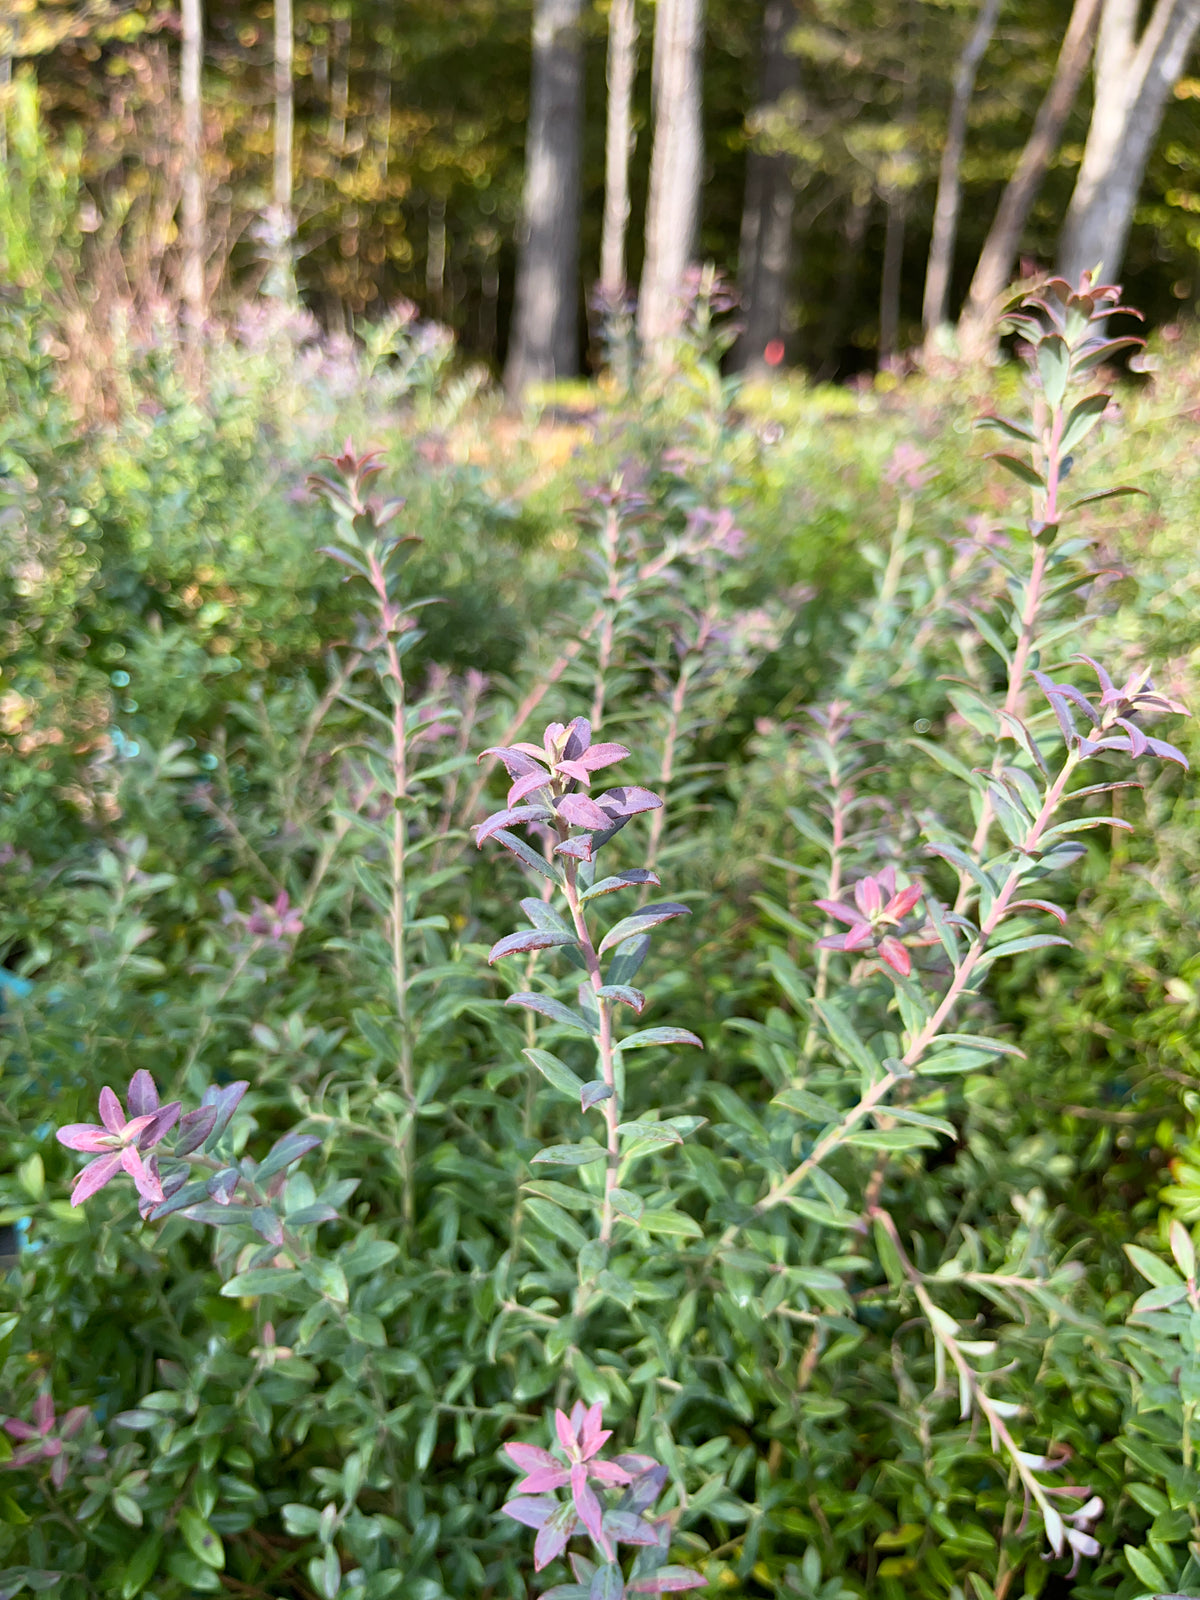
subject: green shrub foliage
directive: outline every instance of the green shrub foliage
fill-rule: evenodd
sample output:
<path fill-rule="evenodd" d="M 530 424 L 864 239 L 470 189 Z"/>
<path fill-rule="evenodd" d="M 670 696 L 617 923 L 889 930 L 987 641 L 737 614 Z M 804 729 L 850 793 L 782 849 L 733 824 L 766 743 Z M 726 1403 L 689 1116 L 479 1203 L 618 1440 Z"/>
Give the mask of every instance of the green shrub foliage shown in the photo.
<path fill-rule="evenodd" d="M 122 357 L 111 416 L 79 420 L 61 392 L 34 301 L 0 303 L 0 542 L 7 573 L 0 646 L 4 1005 L 0 1044 L 0 1596 L 506 1597 L 597 1600 L 696 1589 L 810 1600 L 1143 1596 L 1200 1589 L 1197 1043 L 1196 861 L 1185 712 L 1195 623 L 1191 455 L 1150 475 L 1153 412 L 1184 408 L 1186 373 L 1162 371 L 1150 403 L 1102 387 L 1123 338 L 1115 289 L 1053 280 L 1010 315 L 1027 376 L 997 375 L 990 460 L 968 440 L 968 400 L 929 389 L 752 398 L 719 373 L 723 336 L 701 303 L 667 381 L 556 429 L 507 419 L 436 334 L 402 318 L 343 351 L 276 311 L 206 351 L 202 394 L 167 342 Z"/>

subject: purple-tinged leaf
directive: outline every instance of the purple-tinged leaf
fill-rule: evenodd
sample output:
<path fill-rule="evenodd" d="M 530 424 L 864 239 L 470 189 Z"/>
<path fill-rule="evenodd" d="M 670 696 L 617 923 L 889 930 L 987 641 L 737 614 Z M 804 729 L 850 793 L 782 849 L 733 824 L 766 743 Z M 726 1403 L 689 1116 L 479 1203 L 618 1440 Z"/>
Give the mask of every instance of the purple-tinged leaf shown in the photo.
<path fill-rule="evenodd" d="M 582 1583 L 566 1583 L 553 1586 L 542 1593 L 540 1600 L 588 1600 L 588 1590 Z"/>
<path fill-rule="evenodd" d="M 558 1508 L 559 1502 L 550 1495 L 534 1497 L 519 1497 L 509 1501 L 500 1508 L 503 1514 L 524 1525 L 539 1530 Z"/>
<path fill-rule="evenodd" d="M 1189 763 L 1186 757 L 1178 748 L 1166 741 L 1151 737 L 1147 741 L 1149 752 L 1161 759 L 1173 761 L 1182 766 L 1184 770 L 1189 770 Z"/>
<path fill-rule="evenodd" d="M 558 886 L 562 884 L 561 875 L 549 861 L 516 835 L 505 829 L 498 829 L 493 836 L 498 842 L 524 865 Z"/>
<path fill-rule="evenodd" d="M 481 847 L 483 843 L 501 829 L 532 821 L 548 821 L 552 815 L 551 809 L 544 805 L 525 805 L 507 809 L 494 813 L 474 829 L 477 847 Z"/>
<path fill-rule="evenodd" d="M 980 961 L 992 962 L 996 960 L 1030 951 L 1056 946 L 1070 947 L 1071 941 L 1063 937 L 1045 934 L 1020 937 L 1005 941 L 995 946 L 988 946 L 980 957 Z"/>
<path fill-rule="evenodd" d="M 594 1080 L 582 1086 L 580 1093 L 581 1109 L 586 1111 L 603 1102 L 613 1097 L 615 1091 L 612 1087 L 601 1080 Z"/>
<path fill-rule="evenodd" d="M 110 1133 L 117 1134 L 122 1132 L 126 1123 L 126 1118 L 122 1111 L 118 1098 L 110 1087 L 106 1086 L 99 1091 L 99 1113 L 103 1124 Z"/>
<path fill-rule="evenodd" d="M 506 1006 L 517 1006 L 537 1012 L 551 1021 L 591 1037 L 594 1033 L 584 1018 L 555 999 L 541 994 L 521 992 L 511 995 L 505 1002 Z"/>
<path fill-rule="evenodd" d="M 216 1116 L 212 1130 L 206 1142 L 206 1149 L 211 1149 L 223 1134 L 249 1086 L 248 1081 L 240 1080 L 225 1086 L 209 1086 L 202 1098 L 202 1107 L 215 1106 Z"/>
<path fill-rule="evenodd" d="M 570 1469 L 557 1463 L 551 1467 L 536 1467 L 516 1485 L 519 1493 L 536 1495 L 563 1487 L 570 1482 Z"/>
<path fill-rule="evenodd" d="M 156 1112 L 159 1106 L 159 1096 L 153 1079 L 149 1072 L 144 1069 L 139 1069 L 133 1075 L 128 1086 L 126 1101 L 130 1119 Z"/>
<path fill-rule="evenodd" d="M 568 758 L 555 762 L 556 773 L 568 777 L 575 781 L 586 785 L 590 784 L 591 774 L 588 768 L 580 761 Z"/>
<path fill-rule="evenodd" d="M 71 1206 L 78 1206 L 105 1186 L 122 1169 L 121 1152 L 114 1152 L 100 1157 L 83 1168 L 74 1180 L 71 1196 Z"/>
<path fill-rule="evenodd" d="M 518 777 L 509 788 L 506 798 L 506 803 L 509 808 L 519 807 L 526 796 L 547 788 L 550 783 L 550 776 L 540 768 L 535 771 Z"/>
<path fill-rule="evenodd" d="M 121 1164 L 125 1171 L 132 1177 L 139 1196 L 146 1200 L 156 1204 L 163 1201 L 164 1195 L 157 1173 L 155 1160 L 152 1156 L 149 1165 L 143 1162 L 139 1151 L 135 1145 L 126 1145 L 121 1152 Z"/>
<path fill-rule="evenodd" d="M 182 1107 L 180 1102 L 176 1101 L 162 1107 L 152 1114 L 147 1124 L 136 1136 L 135 1142 L 139 1150 L 148 1151 L 162 1139 L 179 1118 Z"/>
<path fill-rule="evenodd" d="M 581 902 L 586 902 L 598 897 L 627 887 L 647 884 L 658 887 L 661 881 L 656 873 L 649 869 L 630 869 L 600 880 L 580 896 Z"/>
<path fill-rule="evenodd" d="M 553 929 L 533 928 L 516 932 L 503 938 L 494 945 L 489 953 L 488 963 L 492 964 L 506 956 L 579 943 L 571 933 Z"/>
<path fill-rule="evenodd" d="M 597 1569 L 597 1565 L 595 1561 L 576 1553 L 570 1553 L 569 1559 L 573 1573 L 580 1584 L 587 1584 Z"/>
<path fill-rule="evenodd" d="M 612 1538 L 620 1543 L 643 1546 L 653 1546 L 659 1542 L 657 1532 L 641 1516 L 632 1510 L 617 1509 L 604 1512 L 604 1529 Z"/>
<path fill-rule="evenodd" d="M 566 727 L 567 736 L 562 751 L 563 756 L 570 760 L 577 760 L 583 757 L 589 748 L 591 740 L 591 729 L 590 722 L 582 716 L 576 716 Z"/>
<path fill-rule="evenodd" d="M 216 1174 L 207 1181 L 206 1189 L 207 1195 L 219 1205 L 226 1206 L 231 1202 L 240 1181 L 241 1175 L 238 1169 L 230 1167 Z"/>
<path fill-rule="evenodd" d="M 685 1044 L 704 1049 L 703 1042 L 694 1033 L 682 1028 L 665 1026 L 645 1029 L 630 1035 L 616 1043 L 615 1048 L 623 1051 L 672 1044 Z"/>
<path fill-rule="evenodd" d="M 1139 780 L 1119 780 L 1089 785 L 1079 789 L 1067 792 L 1063 797 L 1064 801 L 1072 800 L 1124 788 L 1142 789 L 1143 785 Z"/>
<path fill-rule="evenodd" d="M 212 1105 L 198 1107 L 182 1116 L 179 1125 L 179 1135 L 172 1153 L 178 1157 L 186 1156 L 201 1146 L 212 1132 L 217 1118 L 217 1107 Z"/>
<path fill-rule="evenodd" d="M 591 1578 L 588 1593 L 588 1600 L 624 1600 L 625 1592 L 624 1577 L 620 1566 L 614 1561 L 609 1561 L 597 1569 Z"/>
<path fill-rule="evenodd" d="M 278 1173 L 321 1145 L 322 1137 L 310 1134 L 289 1133 L 275 1143 L 256 1171 L 256 1180 L 260 1182 Z"/>
<path fill-rule="evenodd" d="M 560 1465 L 559 1461 L 551 1452 L 540 1447 L 521 1442 L 509 1442 L 504 1445 L 504 1451 L 518 1468 L 525 1474 L 537 1467 L 550 1467 Z"/>
<path fill-rule="evenodd" d="M 1109 816 L 1078 818 L 1054 825 L 1043 833 L 1041 841 L 1042 846 L 1059 839 L 1071 837 L 1078 831 L 1086 831 L 1103 827 L 1119 828 L 1126 831 L 1134 831 L 1133 824 L 1121 818 Z"/>
<path fill-rule="evenodd" d="M 603 1513 L 599 1499 L 587 1480 L 588 1468 L 586 1463 L 579 1463 L 571 1469 L 571 1490 L 575 1508 L 589 1535 L 608 1557 L 612 1556 L 612 1547 L 603 1529 Z"/>
<path fill-rule="evenodd" d="M 817 899 L 811 903 L 827 915 L 852 927 L 856 927 L 865 923 L 861 912 L 838 901 L 827 899 Z"/>
<path fill-rule="evenodd" d="M 646 1510 L 660 1495 L 669 1477 L 668 1469 L 651 1458 L 634 1454 L 621 1454 L 616 1459 L 618 1463 L 636 1475 L 621 1501 L 622 1508 L 640 1512 Z"/>
<path fill-rule="evenodd" d="M 568 794 L 557 800 L 555 805 L 559 815 L 572 825 L 596 831 L 602 831 L 608 828 L 612 819 L 597 803 L 587 796 L 580 794 Z"/>
<path fill-rule="evenodd" d="M 168 1194 L 167 1198 L 150 1212 L 148 1220 L 156 1222 L 163 1220 L 168 1216 L 186 1209 L 190 1206 L 205 1199 L 207 1195 L 207 1180 L 201 1179 L 190 1182 L 186 1182 L 176 1190 Z"/>
<path fill-rule="evenodd" d="M 559 1505 L 539 1531 L 535 1543 L 534 1558 L 535 1570 L 540 1571 L 563 1552 L 568 1541 L 573 1535 L 578 1524 L 578 1518 L 572 1503 L 568 1501 Z"/>
<path fill-rule="evenodd" d="M 269 1244 L 279 1246 L 283 1244 L 284 1234 L 282 1222 L 276 1213 L 268 1207 L 257 1206 L 252 1209 L 250 1217 L 251 1225 L 255 1232 Z"/>
<path fill-rule="evenodd" d="M 646 1003 L 646 995 L 641 991 L 628 985 L 611 984 L 603 986 L 595 992 L 597 999 L 624 1004 L 634 1010 L 635 1014 L 640 1014 L 644 1010 Z"/>
<path fill-rule="evenodd" d="M 600 954 L 671 919 L 692 914 L 690 908 L 678 903 L 664 902 L 645 906 L 642 911 L 622 919 L 612 927 L 604 937 L 598 949 Z"/>
<path fill-rule="evenodd" d="M 631 751 L 617 743 L 610 742 L 591 745 L 578 756 L 579 763 L 591 773 L 629 757 Z"/>
<path fill-rule="evenodd" d="M 105 1129 L 94 1124 L 68 1124 L 56 1130 L 56 1139 L 67 1148 L 81 1152 L 97 1154 L 107 1151 L 111 1148 L 112 1135 Z"/>
<path fill-rule="evenodd" d="M 630 1588 L 632 1592 L 654 1594 L 658 1593 L 679 1592 L 706 1586 L 707 1580 L 698 1572 L 681 1566 L 669 1565 L 662 1568 L 650 1577 L 631 1581 Z"/>
<path fill-rule="evenodd" d="M 1109 489 L 1093 492 L 1082 496 L 1068 504 L 1064 509 L 1064 513 L 1069 513 L 1087 505 L 1094 504 L 1114 498 L 1132 495 L 1143 495 L 1147 492 L 1137 487 L 1126 485 L 1121 485 Z"/>
<path fill-rule="evenodd" d="M 513 747 L 489 747 L 482 752 L 478 758 L 479 762 L 489 756 L 501 759 L 511 779 L 536 773 L 543 774 L 543 781 L 549 781 L 542 763 L 523 750 Z"/>
<path fill-rule="evenodd" d="M 659 795 L 639 786 L 620 786 L 608 790 L 596 797 L 596 802 L 608 815 L 609 819 L 625 818 L 662 807 L 663 801 Z"/>
<path fill-rule="evenodd" d="M 604 840 L 597 841 L 591 833 L 574 836 L 555 845 L 554 853 L 572 858 L 579 861 L 590 862 L 593 858 L 596 846 Z"/>
<path fill-rule="evenodd" d="M 1064 909 L 1056 904 L 1039 899 L 1025 899 L 1011 902 L 1006 914 L 1011 914 L 1023 910 L 1035 910 L 1044 912 L 1055 917 L 1062 926 L 1066 926 L 1068 918 Z"/>

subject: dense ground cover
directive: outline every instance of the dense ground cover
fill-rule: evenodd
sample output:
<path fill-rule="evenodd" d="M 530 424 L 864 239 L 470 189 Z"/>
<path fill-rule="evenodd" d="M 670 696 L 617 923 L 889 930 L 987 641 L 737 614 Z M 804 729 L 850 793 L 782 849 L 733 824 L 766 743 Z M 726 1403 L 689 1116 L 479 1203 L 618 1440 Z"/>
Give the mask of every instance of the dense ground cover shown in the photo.
<path fill-rule="evenodd" d="M 1044 346 L 1036 428 L 1061 423 L 1036 487 L 989 461 L 971 418 L 1023 407 L 1017 371 L 842 390 L 734 388 L 702 314 L 669 373 L 633 397 L 600 386 L 541 418 L 512 419 L 433 330 L 398 321 L 354 350 L 271 308 L 205 352 L 203 386 L 166 336 L 122 361 L 100 420 L 70 405 L 36 304 L 0 304 L 0 539 L 5 567 L 0 696 L 5 989 L 0 1214 L 13 1245 L 0 1288 L 0 1594 L 496 1597 L 534 1592 L 526 1531 L 497 1514 L 513 1484 L 505 1444 L 552 1441 L 552 1408 L 600 1404 L 618 1447 L 663 1463 L 670 1548 L 644 1547 L 633 1583 L 707 1583 L 746 1596 L 1133 1596 L 1198 1587 L 1196 1293 L 1189 1226 L 1200 1217 L 1196 840 L 1190 777 L 1134 730 L 1195 752 L 1195 734 L 1132 675 L 1149 666 L 1165 700 L 1196 705 L 1199 360 L 1177 344 L 1102 403 L 1080 357 L 1060 405 L 1054 340 Z M 77 1158 L 54 1131 L 105 1114 L 75 1145 L 103 1158 L 114 1126 L 154 1111 L 144 1072 L 184 1121 L 142 1139 L 142 1219 L 128 1169 L 72 1207 Z M 1073 789 L 1138 778 L 1144 786 L 1079 796 L 1051 846 L 1054 777 L 1083 758 L 1084 690 L 1108 742 Z M 1126 483 L 1145 494 L 1028 521 L 1069 470 L 1071 497 Z M 535 757 L 555 762 L 478 844 L 473 834 Z M 355 450 L 307 474 L 346 437 L 384 452 L 380 480 Z M 604 1560 L 563 1595 L 621 1592 Z M 1081 650 L 1126 685 L 1104 704 Z M 577 853 L 543 855 L 546 823 Z"/>

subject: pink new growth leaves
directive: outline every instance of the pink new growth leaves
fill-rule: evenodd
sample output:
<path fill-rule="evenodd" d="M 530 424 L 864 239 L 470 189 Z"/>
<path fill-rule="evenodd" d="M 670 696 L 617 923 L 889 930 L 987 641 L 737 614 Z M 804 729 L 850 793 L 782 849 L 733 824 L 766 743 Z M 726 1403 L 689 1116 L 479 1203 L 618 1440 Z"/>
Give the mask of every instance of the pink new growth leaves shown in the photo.
<path fill-rule="evenodd" d="M 477 845 L 494 836 L 528 866 L 528 853 L 513 846 L 513 836 L 506 831 L 513 825 L 527 823 L 558 823 L 561 836 L 571 827 L 580 831 L 574 839 L 559 838 L 555 852 L 589 862 L 595 849 L 636 814 L 662 807 L 661 797 L 636 786 L 611 788 L 594 797 L 579 792 L 579 786 L 589 790 L 595 773 L 630 755 L 625 747 L 615 743 L 591 743 L 591 727 L 586 719 L 578 716 L 569 724 L 551 723 L 546 728 L 541 746 L 523 742 L 507 747 L 491 747 L 482 754 L 499 756 L 511 779 L 506 809 L 489 817 L 475 829 Z"/>
<path fill-rule="evenodd" d="M 1088 665 L 1096 675 L 1102 692 L 1096 705 L 1074 685 L 1056 682 L 1040 671 L 1032 674 L 1049 702 L 1068 748 L 1086 757 L 1108 750 L 1125 753 L 1136 759 L 1147 754 L 1188 767 L 1187 759 L 1175 745 L 1148 735 L 1131 719 L 1140 714 L 1189 714 L 1183 705 L 1155 691 L 1147 672 L 1135 673 L 1118 689 L 1106 670 L 1089 656 L 1080 655 L 1074 658 Z M 1080 735 L 1072 713 L 1072 706 L 1082 713 L 1089 725 L 1089 734 Z"/>
<path fill-rule="evenodd" d="M 517 1496 L 502 1507 L 505 1514 L 537 1531 L 534 1568 L 539 1571 L 563 1553 L 570 1539 L 586 1532 L 605 1564 L 601 1568 L 579 1555 L 571 1558 L 578 1583 L 558 1586 L 546 1592 L 542 1600 L 571 1600 L 600 1592 L 609 1600 L 620 1600 L 625 1594 L 675 1592 L 704 1586 L 704 1577 L 688 1568 L 661 1565 L 627 1581 L 616 1561 L 616 1547 L 621 1544 L 644 1546 L 664 1554 L 669 1543 L 669 1526 L 665 1519 L 651 1520 L 645 1515 L 666 1482 L 667 1470 L 647 1456 L 626 1453 L 609 1460 L 599 1454 L 611 1433 L 603 1428 L 600 1404 L 586 1408 L 578 1401 L 569 1415 L 556 1409 L 555 1426 L 561 1455 L 524 1442 L 506 1444 L 506 1453 L 525 1475 L 517 1485 Z M 614 1490 L 624 1490 L 617 1505 L 606 1506 L 600 1496 Z M 559 1500 L 553 1491 L 569 1489 L 568 1498 Z"/>
<path fill-rule="evenodd" d="M 924 889 L 917 883 L 897 891 L 895 868 L 889 866 L 872 876 L 865 877 L 854 886 L 854 905 L 848 905 L 836 900 L 818 899 L 813 903 L 829 916 L 848 925 L 847 933 L 827 936 L 817 941 L 817 947 L 847 952 L 872 951 L 899 975 L 907 977 L 911 971 L 911 957 L 901 940 L 888 930 L 899 927 L 921 898 Z"/>
<path fill-rule="evenodd" d="M 57 1130 L 58 1141 L 72 1150 L 94 1153 L 97 1157 L 77 1174 L 72 1188 L 72 1206 L 77 1206 L 104 1187 L 123 1170 L 132 1178 L 141 1198 L 155 1204 L 165 1199 L 155 1162 L 145 1163 L 141 1156 L 158 1144 L 180 1116 L 181 1102 L 174 1102 L 160 1108 L 158 1093 L 150 1074 L 143 1069 L 134 1073 L 127 1091 L 128 1117 L 114 1091 L 106 1085 L 99 1095 L 100 1124 L 69 1124 Z"/>
<path fill-rule="evenodd" d="M 19 1444 L 5 1467 L 13 1469 L 45 1462 L 50 1463 L 50 1479 L 55 1489 L 61 1489 L 69 1471 L 69 1458 L 65 1446 L 78 1435 L 90 1413 L 87 1406 L 73 1407 L 58 1421 L 52 1395 L 44 1389 L 34 1401 L 31 1423 L 12 1417 L 4 1420 L 3 1429 Z M 90 1459 L 102 1459 L 105 1453 L 101 1448 L 88 1451 Z"/>

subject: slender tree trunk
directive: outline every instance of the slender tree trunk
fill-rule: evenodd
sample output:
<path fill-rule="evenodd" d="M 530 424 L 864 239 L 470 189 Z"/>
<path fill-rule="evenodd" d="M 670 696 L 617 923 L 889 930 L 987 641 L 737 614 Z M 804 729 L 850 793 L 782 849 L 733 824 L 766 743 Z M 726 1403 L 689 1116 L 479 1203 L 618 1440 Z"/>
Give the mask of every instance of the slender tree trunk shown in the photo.
<path fill-rule="evenodd" d="M 181 206 L 182 264 L 181 285 L 187 336 L 191 342 L 198 339 L 205 312 L 205 209 L 201 85 L 203 30 L 201 0 L 182 0 L 181 11 L 182 38 L 180 84 L 182 147 L 182 201 Z"/>
<path fill-rule="evenodd" d="M 627 286 L 626 239 L 630 211 L 629 168 L 635 141 L 632 122 L 632 104 L 637 65 L 638 31 L 635 0 L 612 0 L 609 19 L 607 66 L 607 108 L 605 162 L 605 188 L 599 288 L 604 301 L 613 306 L 623 298 Z"/>
<path fill-rule="evenodd" d="M 12 81 L 12 55 L 0 52 L 0 164 L 6 164 L 8 157 L 7 125 L 8 111 L 8 91 Z"/>
<path fill-rule="evenodd" d="M 523 225 L 518 262 L 512 332 L 504 380 L 510 396 L 518 399 L 530 383 L 549 381 L 576 373 L 578 356 L 578 280 L 581 154 L 583 107 L 582 0 L 535 0 L 531 100 L 526 144 Z"/>
<path fill-rule="evenodd" d="M 269 228 L 269 247 L 273 256 L 270 283 L 272 292 L 287 295 L 294 293 L 293 262 L 293 242 L 294 228 L 293 207 L 294 80 L 293 71 L 294 38 L 292 0 L 274 0 L 274 150 L 272 204 Z"/>
<path fill-rule="evenodd" d="M 1004 192 L 980 254 L 959 323 L 959 348 L 971 358 L 984 357 L 995 347 L 995 323 L 1003 293 L 1010 281 L 1025 223 L 1060 140 L 1090 60 L 1102 0 L 1075 0 L 1050 86 L 1039 107 L 1030 135 Z"/>
<path fill-rule="evenodd" d="M 348 58 L 351 40 L 350 18 L 337 16 L 333 24 L 333 65 L 331 74 L 329 140 L 340 158 L 345 152 L 349 96 L 349 69 Z"/>
<path fill-rule="evenodd" d="M 704 0 L 658 0 L 654 44 L 655 121 L 645 233 L 645 256 L 638 303 L 638 331 L 645 354 L 653 362 L 662 361 L 670 335 L 678 325 L 680 302 L 688 269 L 692 263 L 699 218 L 703 154 L 701 73 L 704 29 Z"/>
<path fill-rule="evenodd" d="M 734 353 L 735 363 L 744 368 L 762 364 L 766 347 L 782 337 L 792 256 L 795 185 L 791 159 L 785 152 L 762 147 L 763 124 L 786 113 L 788 100 L 797 98 L 800 86 L 799 61 L 787 45 L 796 20 L 795 0 L 767 0 L 764 17 L 760 103 L 750 123 L 756 137 L 747 154 L 746 184 L 739 250 L 739 286 L 744 328 Z"/>
<path fill-rule="evenodd" d="M 961 170 L 966 141 L 969 110 L 978 70 L 995 28 L 1001 0 L 981 0 L 976 22 L 957 64 L 938 181 L 933 228 L 924 288 L 923 319 L 926 358 L 934 356 L 937 334 L 945 322 L 961 201 Z"/>
<path fill-rule="evenodd" d="M 1072 281 L 1083 271 L 1102 264 L 1104 277 L 1111 281 L 1119 274 L 1145 166 L 1160 126 L 1166 101 L 1183 71 L 1200 18 L 1200 0 L 1158 0 L 1139 38 L 1137 31 L 1139 0 L 1105 0 L 1095 55 L 1095 91 L 1092 117 L 1084 154 L 1060 240 L 1060 271 Z"/>

